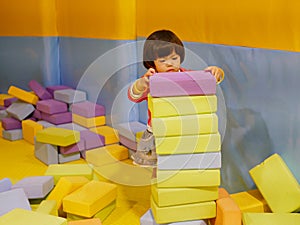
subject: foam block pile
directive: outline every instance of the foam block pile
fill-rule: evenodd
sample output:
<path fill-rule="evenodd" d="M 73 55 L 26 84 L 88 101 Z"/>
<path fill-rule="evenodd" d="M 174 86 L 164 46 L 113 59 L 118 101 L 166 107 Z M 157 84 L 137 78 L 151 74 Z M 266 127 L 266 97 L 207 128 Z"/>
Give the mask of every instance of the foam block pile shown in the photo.
<path fill-rule="evenodd" d="M 55 224 L 59 225 L 76 224 L 101 225 L 103 221 L 107 218 L 116 207 L 117 190 L 117 186 L 111 183 L 93 180 L 93 170 L 86 164 L 54 164 L 49 166 L 44 176 L 37 176 L 27 177 L 22 179 L 13 185 L 8 177 L 0 180 L 0 224 L 20 225 L 43 224 Z"/>
<path fill-rule="evenodd" d="M 32 91 L 30 92 L 11 85 L 7 94 L 0 94 L 0 102 L 1 108 L 0 112 L 1 128 L 1 136 L 5 139 L 12 141 L 23 139 L 34 145 L 35 149 L 35 156 L 44 163 L 48 165 L 73 161 L 86 156 L 86 151 L 97 149 L 108 145 L 115 144 L 120 150 L 118 133 L 116 129 L 106 125 L 105 107 L 99 104 L 93 103 L 87 100 L 87 96 L 85 92 L 63 85 L 44 87 L 33 79 L 28 85 Z M 117 160 L 128 159 L 128 148 L 122 148 L 122 157 Z M 102 151 L 108 151 L 105 147 Z"/>
<path fill-rule="evenodd" d="M 150 78 L 150 93 L 148 97 L 148 106 L 151 113 L 153 134 L 154 134 L 156 143 L 156 152 L 158 156 L 157 168 L 151 194 L 151 212 L 157 224 L 187 221 L 197 221 L 212 218 L 216 216 L 216 205 L 215 201 L 218 197 L 218 187 L 220 184 L 220 169 L 221 165 L 220 140 L 220 135 L 218 131 L 216 84 L 215 78 L 208 72 L 202 71 L 192 71 L 176 73 L 161 73 Z"/>

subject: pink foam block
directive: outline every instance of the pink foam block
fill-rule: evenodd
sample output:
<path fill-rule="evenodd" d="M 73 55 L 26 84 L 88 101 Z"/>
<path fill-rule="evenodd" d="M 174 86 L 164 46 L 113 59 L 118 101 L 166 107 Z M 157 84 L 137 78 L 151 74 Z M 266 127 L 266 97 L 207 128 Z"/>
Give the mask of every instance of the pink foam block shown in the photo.
<path fill-rule="evenodd" d="M 104 146 L 105 140 L 104 136 L 100 135 L 89 130 L 82 130 L 84 131 L 80 131 L 80 138 L 84 140 L 85 142 L 85 150 L 87 150 L 99 147 Z"/>
<path fill-rule="evenodd" d="M 137 149 L 137 142 L 127 138 L 127 137 L 124 136 L 119 134 L 119 141 L 120 143 L 128 148 L 136 151 Z"/>
<path fill-rule="evenodd" d="M 81 137 L 80 141 L 74 144 L 67 146 L 61 146 L 60 145 L 59 150 L 61 154 L 69 154 L 74 153 L 85 150 L 85 142 Z"/>
<path fill-rule="evenodd" d="M 39 110 L 35 109 L 33 113 L 33 117 L 39 120 L 41 120 L 41 112 Z"/>
<path fill-rule="evenodd" d="M 3 118 L 2 121 L 2 127 L 6 130 L 21 129 L 22 127 L 21 121 L 18 120 L 14 118 Z"/>
<path fill-rule="evenodd" d="M 54 94 L 54 91 L 59 90 L 70 89 L 74 89 L 68 86 L 60 85 L 56 85 L 54 86 L 50 86 L 46 87 L 46 89 L 52 96 L 53 98 Z"/>
<path fill-rule="evenodd" d="M 4 99 L 4 105 L 5 107 L 9 107 L 10 105 L 18 100 L 19 99 L 14 97 L 12 98 Z"/>
<path fill-rule="evenodd" d="M 72 113 L 70 112 L 68 112 L 53 114 L 42 113 L 41 112 L 42 120 L 44 120 L 51 123 L 56 125 L 65 123 L 69 123 L 72 122 Z"/>
<path fill-rule="evenodd" d="M 66 103 L 52 99 L 47 99 L 49 100 L 45 100 L 39 101 L 37 103 L 36 108 L 42 112 L 49 114 L 52 114 L 66 112 L 68 111 L 68 105 Z"/>
<path fill-rule="evenodd" d="M 84 101 L 82 102 L 74 103 L 72 106 L 72 113 L 77 114 L 84 117 L 89 118 L 94 117 L 101 116 L 105 115 L 105 107 L 102 105 L 98 104 L 88 101 Z"/>
<path fill-rule="evenodd" d="M 40 83 L 35 80 L 31 80 L 28 85 L 29 85 L 30 89 L 39 97 L 39 99 L 43 100 L 47 99 L 51 99 L 52 97 L 52 96 Z"/>
<path fill-rule="evenodd" d="M 212 95 L 216 94 L 216 81 L 214 77 L 210 72 L 202 71 L 188 71 L 184 72 L 177 72 L 159 73 L 154 75 L 150 77 L 150 93 L 152 97 L 160 97 L 175 96 L 198 95 Z"/>

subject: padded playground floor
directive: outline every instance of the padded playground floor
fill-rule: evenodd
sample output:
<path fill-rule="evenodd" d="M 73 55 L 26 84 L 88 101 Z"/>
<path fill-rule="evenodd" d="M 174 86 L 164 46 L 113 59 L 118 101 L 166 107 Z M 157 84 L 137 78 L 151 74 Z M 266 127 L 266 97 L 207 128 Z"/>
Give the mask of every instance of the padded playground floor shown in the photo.
<path fill-rule="evenodd" d="M 14 141 L 10 141 L 0 138 L 0 151 L 1 155 L 0 160 L 0 179 L 9 178 L 13 184 L 14 183 L 23 178 L 29 176 L 39 176 L 43 175 L 47 169 L 47 166 L 34 157 L 34 146 L 24 140 Z M 104 225 L 139 225 L 140 218 L 150 207 L 150 185 L 140 186 L 133 186 L 117 184 L 118 186 L 118 194 L 116 208 L 102 223 Z M 95 172 L 94 179 L 99 180 L 106 180 Z M 81 159 L 76 161 L 70 162 L 71 163 L 86 163 L 85 159 Z"/>

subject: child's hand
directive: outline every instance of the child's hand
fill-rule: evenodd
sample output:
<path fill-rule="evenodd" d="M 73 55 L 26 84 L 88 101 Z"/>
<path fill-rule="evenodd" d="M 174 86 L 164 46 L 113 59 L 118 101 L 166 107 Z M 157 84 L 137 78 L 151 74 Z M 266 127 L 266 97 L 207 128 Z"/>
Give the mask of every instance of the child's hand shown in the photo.
<path fill-rule="evenodd" d="M 210 66 L 206 68 L 205 67 L 205 71 L 208 71 L 212 73 L 212 74 L 215 78 L 217 82 L 217 84 L 221 83 L 223 81 L 224 77 L 224 71 L 220 68 L 216 66 Z"/>
<path fill-rule="evenodd" d="M 149 85 L 149 77 L 153 75 L 155 72 L 156 71 L 152 68 L 150 68 L 143 76 L 136 81 L 133 87 L 133 91 L 135 94 L 139 94 L 144 92 L 148 89 Z"/>

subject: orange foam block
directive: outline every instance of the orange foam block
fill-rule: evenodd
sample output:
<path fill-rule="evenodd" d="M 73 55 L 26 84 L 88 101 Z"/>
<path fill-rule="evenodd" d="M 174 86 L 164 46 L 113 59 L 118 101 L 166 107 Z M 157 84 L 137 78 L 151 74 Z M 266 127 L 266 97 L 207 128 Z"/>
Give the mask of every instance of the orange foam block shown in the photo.
<path fill-rule="evenodd" d="M 39 99 L 36 95 L 32 93 L 19 88 L 14 86 L 10 86 L 8 90 L 8 94 L 18 98 L 19 99 L 24 101 L 25 102 L 30 103 L 34 105 L 36 105 L 36 104 Z"/>
<path fill-rule="evenodd" d="M 100 220 L 101 219 L 95 218 L 93 219 L 87 219 L 74 221 L 70 221 L 69 220 L 68 225 L 102 225 L 102 224 Z"/>
<path fill-rule="evenodd" d="M 34 140 L 37 132 L 43 129 L 43 126 L 40 124 L 32 120 L 28 119 L 29 120 L 23 120 L 22 123 L 22 127 L 23 139 L 27 141 L 32 144 L 36 143 L 35 142 Z"/>
<path fill-rule="evenodd" d="M 98 127 L 94 127 L 90 129 L 91 131 L 101 135 L 104 136 L 105 140 L 105 145 L 114 144 L 119 142 L 119 136 L 117 130 L 109 126 L 100 126 Z"/>
<path fill-rule="evenodd" d="M 117 196 L 117 187 L 115 184 L 98 181 L 93 180 L 83 186 L 70 194 L 63 199 L 63 209 L 65 212 L 85 217 L 91 217 L 95 215 L 95 214 L 115 200 Z"/>

